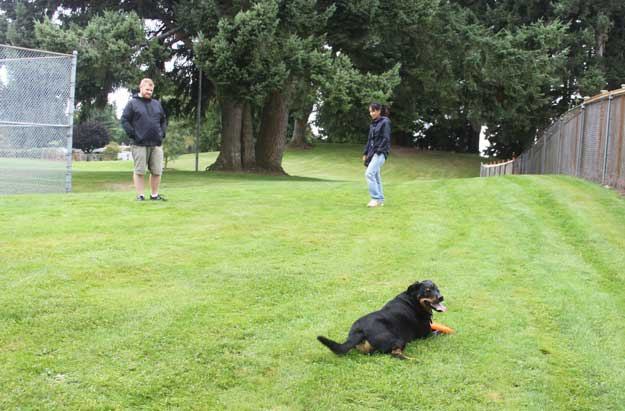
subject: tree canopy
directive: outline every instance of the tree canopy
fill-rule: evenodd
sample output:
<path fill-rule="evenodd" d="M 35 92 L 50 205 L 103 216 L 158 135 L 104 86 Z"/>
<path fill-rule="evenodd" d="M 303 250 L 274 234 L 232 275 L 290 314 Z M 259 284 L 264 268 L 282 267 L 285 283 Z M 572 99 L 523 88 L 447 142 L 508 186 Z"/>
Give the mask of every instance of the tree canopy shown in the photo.
<path fill-rule="evenodd" d="M 317 123 L 328 142 L 360 142 L 366 138 L 366 105 L 376 99 L 391 106 L 394 144 L 477 153 L 480 130 L 486 126 L 491 155 L 509 156 L 529 146 L 543 127 L 583 98 L 605 88 L 618 88 L 625 78 L 625 3 L 620 0 L 497 0 L 348 0 L 114 0 L 94 1 L 0 0 L 0 42 L 19 46 L 44 48 L 60 52 L 79 51 L 77 99 L 85 109 L 103 109 L 108 93 L 119 86 L 136 87 L 138 78 L 149 76 L 156 80 L 166 108 L 177 115 L 194 116 L 200 68 L 203 73 L 203 104 L 215 101 L 221 110 L 221 152 L 214 169 L 281 171 L 282 153 L 287 143 L 287 129 L 301 130 L 314 106 L 317 111 Z"/>

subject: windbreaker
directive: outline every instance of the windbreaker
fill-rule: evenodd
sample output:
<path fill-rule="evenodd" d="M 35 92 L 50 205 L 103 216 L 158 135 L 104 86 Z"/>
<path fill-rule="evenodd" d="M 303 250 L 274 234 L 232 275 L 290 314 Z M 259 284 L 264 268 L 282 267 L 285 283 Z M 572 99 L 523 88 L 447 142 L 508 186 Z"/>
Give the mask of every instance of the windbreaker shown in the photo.
<path fill-rule="evenodd" d="M 384 154 L 386 159 L 389 155 L 391 143 L 391 124 L 390 119 L 384 116 L 380 116 L 371 123 L 369 131 L 368 140 L 363 152 L 367 157 L 371 157 L 375 154 Z"/>
<path fill-rule="evenodd" d="M 147 99 L 135 94 L 124 110 L 121 119 L 122 126 L 126 133 L 133 141 L 133 145 L 144 146 L 160 146 L 165 138 L 167 123 L 165 113 L 159 101 L 154 99 Z"/>

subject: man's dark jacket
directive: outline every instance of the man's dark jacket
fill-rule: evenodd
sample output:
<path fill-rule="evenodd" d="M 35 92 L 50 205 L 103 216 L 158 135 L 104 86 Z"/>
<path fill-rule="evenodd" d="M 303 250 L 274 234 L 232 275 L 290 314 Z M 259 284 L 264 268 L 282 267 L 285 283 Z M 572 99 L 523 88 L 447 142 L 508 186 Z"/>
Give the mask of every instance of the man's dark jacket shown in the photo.
<path fill-rule="evenodd" d="M 367 156 L 368 161 L 372 158 L 374 154 L 384 154 L 386 159 L 389 155 L 391 143 L 391 124 L 390 119 L 384 116 L 380 116 L 371 123 L 367 143 L 364 148 L 363 155 Z M 367 160 L 365 165 L 369 165 Z"/>
<path fill-rule="evenodd" d="M 167 123 L 165 113 L 159 101 L 154 99 L 147 99 L 135 94 L 124 110 L 121 119 L 122 126 L 126 133 L 133 141 L 133 145 L 144 146 L 160 146 L 165 136 Z"/>

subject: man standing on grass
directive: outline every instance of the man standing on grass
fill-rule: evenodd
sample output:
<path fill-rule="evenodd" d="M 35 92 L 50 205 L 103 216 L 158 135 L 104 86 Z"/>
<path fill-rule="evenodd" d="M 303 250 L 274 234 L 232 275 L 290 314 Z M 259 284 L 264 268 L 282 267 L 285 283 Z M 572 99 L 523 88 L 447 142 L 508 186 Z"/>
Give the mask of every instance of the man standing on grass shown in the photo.
<path fill-rule="evenodd" d="M 122 126 L 126 133 L 133 142 L 132 147 L 132 154 L 134 162 L 133 180 L 137 195 L 137 200 L 141 201 L 145 200 L 144 193 L 144 176 L 147 168 L 150 172 L 150 176 L 151 200 L 166 201 L 159 193 L 159 188 L 163 166 L 163 155 L 162 142 L 165 137 L 166 125 L 166 115 L 159 101 L 152 98 L 154 84 L 151 79 L 146 78 L 141 81 L 138 94 L 133 96 L 124 109 L 121 119 Z"/>

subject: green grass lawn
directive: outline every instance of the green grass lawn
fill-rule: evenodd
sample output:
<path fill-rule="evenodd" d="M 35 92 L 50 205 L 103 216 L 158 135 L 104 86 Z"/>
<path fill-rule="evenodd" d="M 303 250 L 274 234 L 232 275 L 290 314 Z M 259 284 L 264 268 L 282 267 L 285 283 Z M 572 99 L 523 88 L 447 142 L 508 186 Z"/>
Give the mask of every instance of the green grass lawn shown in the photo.
<path fill-rule="evenodd" d="M 366 209 L 368 199 L 358 146 L 322 147 L 286 153 L 284 166 L 290 178 L 193 172 L 194 156 L 181 157 L 164 176 L 162 190 L 169 202 L 135 202 L 130 181 L 130 162 L 75 163 L 74 194 L 0 196 L 0 409 L 397 410 L 617 410 L 625 405 L 625 288 L 625 200 L 616 193 L 588 182 L 562 176 L 524 176 L 479 178 L 479 158 L 469 155 L 396 151 L 382 171 L 387 201 L 384 208 Z M 405 351 L 416 361 L 400 361 L 384 355 L 363 356 L 355 351 L 339 358 L 315 340 L 319 333 L 342 342 L 355 318 L 379 308 L 415 280 L 434 279 L 445 296 L 449 312 L 435 315 L 435 320 L 456 329 L 456 334 L 412 342 Z M 214 153 L 201 155 L 201 170 L 215 158 Z"/>

